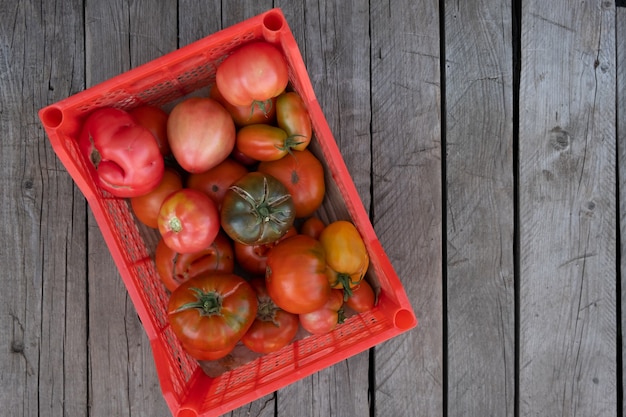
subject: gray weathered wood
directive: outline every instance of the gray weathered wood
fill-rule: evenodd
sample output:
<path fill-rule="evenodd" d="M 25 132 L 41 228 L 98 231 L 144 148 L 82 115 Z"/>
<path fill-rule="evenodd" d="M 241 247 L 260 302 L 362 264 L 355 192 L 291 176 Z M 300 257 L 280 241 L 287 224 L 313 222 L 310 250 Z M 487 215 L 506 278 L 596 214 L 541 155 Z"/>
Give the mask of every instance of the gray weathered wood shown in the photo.
<path fill-rule="evenodd" d="M 445 5 L 446 101 L 446 124 L 447 282 L 448 416 L 513 416 L 515 379 L 514 273 L 513 232 L 514 228 L 513 127 L 512 13 L 510 5 L 499 1 L 487 0 L 467 2 L 448 1 Z"/>
<path fill-rule="evenodd" d="M 520 328 L 519 353 L 519 416 L 554 415 L 616 416 L 617 412 L 616 323 L 616 286 L 615 73 L 615 6 L 612 2 L 524 1 L 522 7 L 520 114 L 519 137 Z"/>
<path fill-rule="evenodd" d="M 88 246 L 89 316 L 89 394 L 92 415 L 167 415 L 169 410 L 163 398 L 157 377 L 150 345 L 138 317 L 91 212 L 89 212 Z M 86 30 L 85 41 L 87 88 L 173 50 L 177 48 L 177 28 L 176 15 L 170 12 L 176 8 L 176 1 L 151 2 L 138 0 L 131 2 L 106 2 L 88 1 L 85 5 Z"/>
<path fill-rule="evenodd" d="M 0 210 L 0 257 L 2 290 L 0 294 L 0 339 L 3 347 L 0 356 L 0 402 L 4 415 L 84 415 L 87 411 L 86 323 L 85 319 L 86 307 L 84 274 L 85 268 L 85 204 L 44 136 L 36 113 L 41 107 L 78 91 L 83 86 L 83 41 L 81 31 L 80 1 L 65 2 L 56 6 L 46 1 L 2 2 L 0 7 L 0 159 L 2 204 Z"/>
<path fill-rule="evenodd" d="M 620 259 L 621 283 L 621 292 L 618 299 L 621 303 L 622 308 L 620 317 L 622 329 L 626 328 L 626 312 L 623 307 L 626 302 L 626 286 L 624 283 L 624 277 L 626 277 L 626 245 L 622 242 L 626 242 L 626 205 L 623 198 L 626 194 L 626 7 L 618 7 L 616 10 L 616 83 L 617 105 L 617 134 L 619 193 L 620 197 L 618 210 L 620 230 L 619 228 L 621 246 Z M 626 347 L 626 339 L 623 331 L 621 337 L 622 349 L 622 356 L 623 358 Z M 626 365 L 622 360 L 622 368 L 617 371 L 623 376 L 626 369 Z M 623 415 L 626 411 L 626 403 L 622 403 L 621 411 Z M 624 394 L 624 386 L 622 386 L 622 397 Z"/>
<path fill-rule="evenodd" d="M 443 416 L 443 380 L 442 247 L 441 118 L 441 98 L 439 13 L 437 1 L 421 0 L 394 2 L 372 2 L 370 9 L 372 117 L 372 209 L 370 213 L 376 231 L 407 292 L 419 321 L 418 327 L 406 334 L 375 347 L 375 416 Z"/>

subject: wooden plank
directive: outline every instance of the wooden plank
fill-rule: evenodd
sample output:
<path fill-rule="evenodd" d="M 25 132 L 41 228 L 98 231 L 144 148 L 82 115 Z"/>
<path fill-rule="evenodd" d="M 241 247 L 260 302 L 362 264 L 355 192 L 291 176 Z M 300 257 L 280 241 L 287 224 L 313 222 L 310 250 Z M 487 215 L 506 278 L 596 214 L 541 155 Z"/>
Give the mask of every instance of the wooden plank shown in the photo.
<path fill-rule="evenodd" d="M 84 271 L 85 263 L 85 205 L 43 133 L 37 114 L 39 109 L 79 90 L 83 86 L 81 1 L 72 1 L 56 5 L 51 1 L 3 3 L 0 20 L 0 159 L 1 190 L 3 201 L 0 211 L 2 219 L 0 253 L 0 263 L 3 267 L 0 315 L 0 337 L 4 342 L 4 354 L 0 356 L 0 400 L 4 415 L 85 415 L 88 411 L 86 383 L 87 338 Z"/>
<path fill-rule="evenodd" d="M 419 321 L 417 328 L 375 348 L 375 416 L 443 415 L 443 391 L 442 242 L 441 121 L 440 105 L 441 101 L 439 14 L 438 1 L 429 0 L 414 1 L 384 2 L 372 3 L 370 7 L 372 134 L 372 202 L 370 214 L 376 231 L 407 292 Z"/>
<path fill-rule="evenodd" d="M 616 149 L 615 76 L 615 6 L 613 2 L 570 2 L 561 0 L 548 2 L 534 0 L 522 2 L 521 67 L 519 139 L 519 227 L 520 245 L 519 416 L 552 415 L 617 416 L 616 313 L 616 202 L 615 153 Z"/>
<path fill-rule="evenodd" d="M 367 1 L 355 1 L 346 3 L 322 2 L 300 2 L 281 1 L 274 4 L 282 8 L 303 56 L 317 98 L 338 144 L 349 171 L 366 208 L 370 206 L 371 157 L 370 110 L 369 35 L 369 9 Z M 278 391 L 277 398 L 277 416 L 287 417 L 299 415 L 316 416 L 334 415 L 341 416 L 369 416 L 369 377 L 369 352 L 363 352 Z"/>
<path fill-rule="evenodd" d="M 139 321 L 132 303 L 90 210 L 88 235 L 89 325 L 89 362 L 91 413 L 95 415 L 140 416 L 166 415 L 170 413 L 161 392 L 148 339 Z M 156 3 L 138 0 L 133 2 L 89 2 L 85 3 L 86 33 L 86 70 L 88 87 L 171 51 L 177 48 L 177 36 L 176 7 L 176 1 L 170 0 Z"/>
<path fill-rule="evenodd" d="M 617 133 L 619 196 L 619 217 L 621 250 L 620 257 L 621 285 L 621 294 L 617 296 L 621 303 L 621 325 L 622 329 L 626 328 L 626 288 L 624 281 L 626 274 L 626 245 L 622 242 L 626 242 L 626 120 L 626 3 L 622 2 L 622 7 L 616 7 L 616 72 L 617 112 Z M 625 358 L 626 338 L 622 330 L 621 341 L 622 357 Z M 622 359 L 621 376 L 626 375 L 626 363 Z M 622 402 L 622 414 L 626 413 L 626 403 Z M 622 399 L 626 391 L 622 384 Z"/>
<path fill-rule="evenodd" d="M 515 365 L 515 314 L 513 233 L 514 227 L 513 128 L 512 13 L 510 4 L 496 0 L 469 2 L 446 1 L 445 6 L 446 112 L 447 278 L 448 416 L 513 416 L 514 409 Z"/>

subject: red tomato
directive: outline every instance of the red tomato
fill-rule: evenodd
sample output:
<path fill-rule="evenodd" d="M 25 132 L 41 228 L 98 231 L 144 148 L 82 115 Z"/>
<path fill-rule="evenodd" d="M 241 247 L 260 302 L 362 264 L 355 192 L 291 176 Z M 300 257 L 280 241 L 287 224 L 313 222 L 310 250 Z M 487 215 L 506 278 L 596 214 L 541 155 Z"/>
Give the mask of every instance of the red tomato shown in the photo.
<path fill-rule="evenodd" d="M 307 235 L 319 240 L 321 233 L 326 226 L 322 220 L 317 217 L 313 216 L 304 221 L 300 227 L 300 233 L 306 235 Z"/>
<path fill-rule="evenodd" d="M 219 209 L 226 192 L 231 185 L 248 173 L 247 168 L 231 158 L 227 158 L 216 166 L 202 173 L 189 174 L 186 184 L 188 188 L 195 189 L 203 192 L 213 199 Z"/>
<path fill-rule="evenodd" d="M 310 216 L 319 208 L 323 201 L 325 193 L 324 170 L 322 165 L 318 159 L 308 150 L 301 151 L 293 151 L 282 159 L 260 163 L 257 169 L 259 171 L 271 175 L 279 180 L 288 190 L 292 197 L 295 207 L 297 218 L 302 218 Z"/>
<path fill-rule="evenodd" d="M 277 96 L 284 91 L 288 83 L 288 65 L 281 51 L 271 44 L 264 42 L 252 42 L 238 48 L 218 66 L 216 73 L 216 83 L 224 98 L 230 103 L 237 106 L 250 106 L 256 102 L 267 108 L 266 102 L 270 99 Z"/>
<path fill-rule="evenodd" d="M 248 272 L 255 275 L 264 275 L 266 270 L 267 255 L 272 248 L 279 242 L 290 237 L 295 236 L 297 232 L 296 228 L 292 226 L 288 230 L 285 235 L 274 242 L 260 245 L 247 245 L 234 241 L 234 250 L 235 258 L 241 267 Z"/>
<path fill-rule="evenodd" d="M 232 273 L 234 269 L 234 253 L 231 241 L 220 232 L 211 245 L 204 249 L 190 254 L 181 254 L 174 251 L 166 245 L 162 238 L 157 245 L 155 255 L 155 263 L 159 276 L 168 290 L 172 292 L 182 283 L 198 275 L 211 272 L 225 272 Z"/>
<path fill-rule="evenodd" d="M 254 159 L 249 157 L 243 153 L 238 149 L 236 145 L 235 146 L 231 154 L 231 157 L 238 162 L 245 166 L 249 167 L 258 163 L 258 161 Z"/>
<path fill-rule="evenodd" d="M 371 310 L 375 306 L 376 297 L 374 292 L 370 284 L 366 280 L 362 280 L 356 287 L 352 288 L 352 295 L 348 297 L 345 302 L 350 308 L 359 313 Z"/>
<path fill-rule="evenodd" d="M 308 236 L 302 235 L 297 235 L 279 243 L 269 253 L 267 258 L 266 283 L 268 293 L 277 305 L 284 310 L 296 314 L 302 314 L 314 311 L 320 308 L 327 302 L 331 292 L 330 284 L 326 276 L 326 263 L 324 250 L 318 241 Z"/>
<path fill-rule="evenodd" d="M 158 228 L 158 224 L 157 220 L 160 209 L 163 202 L 170 194 L 183 188 L 182 180 L 180 174 L 172 168 L 166 167 L 161 181 L 155 189 L 146 194 L 139 196 L 130 198 L 131 207 L 136 217 L 144 224 L 152 228 Z"/>
<path fill-rule="evenodd" d="M 235 125 L 239 127 L 251 124 L 274 124 L 276 121 L 276 98 L 271 98 L 266 111 L 259 106 L 255 105 L 247 106 L 236 106 L 229 103 L 223 96 L 216 85 L 214 85 L 210 92 L 210 97 L 220 102 L 231 115 L 235 123 Z"/>
<path fill-rule="evenodd" d="M 168 316 L 171 328 L 180 341 L 184 349 L 198 360 L 212 360 L 221 355 L 225 356 L 249 329 L 255 319 L 257 311 L 257 303 L 255 291 L 244 279 L 234 274 L 222 273 L 208 273 L 194 277 L 182 284 L 171 294 L 168 306 Z"/>
<path fill-rule="evenodd" d="M 155 138 L 148 129 L 138 124 L 128 112 L 117 108 L 105 107 L 96 110 L 87 117 L 79 136 L 79 149 L 86 160 L 88 168 L 97 180 L 100 186 L 115 196 L 124 198 L 137 196 L 145 194 L 157 187 L 163 175 L 164 169 L 164 161 Z"/>
<path fill-rule="evenodd" d="M 297 333 L 299 326 L 298 316 L 280 309 L 272 300 L 268 295 L 263 278 L 254 278 L 250 282 L 257 294 L 258 307 L 256 319 L 241 340 L 244 345 L 254 352 L 266 354 L 277 351 L 290 343 Z"/>
<path fill-rule="evenodd" d="M 197 173 L 206 171 L 222 162 L 232 152 L 235 142 L 235 126 L 232 118 L 226 109 L 214 99 L 208 98 L 192 97 L 181 102 L 174 107 L 169 116 L 167 126 L 167 132 L 171 149 L 176 160 L 184 170 L 190 173 Z"/>
<path fill-rule="evenodd" d="M 145 106 L 141 106 L 129 111 L 131 115 L 137 122 L 139 124 L 149 129 L 155 138 L 159 147 L 160 151 L 163 156 L 168 156 L 171 152 L 167 135 L 167 126 L 168 114 L 159 107 L 146 105 Z"/>
<path fill-rule="evenodd" d="M 335 329 L 338 324 L 343 323 L 345 317 L 342 309 L 343 303 L 343 293 L 341 290 L 333 289 L 327 302 L 321 308 L 309 313 L 301 314 L 299 316 L 300 323 L 305 330 L 312 334 L 317 335 L 325 334 Z"/>
<path fill-rule="evenodd" d="M 259 161 L 272 161 L 280 159 L 286 155 L 296 146 L 300 143 L 298 138 L 289 137 L 285 131 L 277 127 L 263 124 L 255 124 L 242 127 L 236 134 L 236 148 L 245 155 L 252 159 Z"/>
<path fill-rule="evenodd" d="M 276 111 L 277 125 L 282 129 L 290 136 L 298 140 L 301 143 L 292 149 L 300 151 L 305 149 L 311 141 L 312 135 L 312 125 L 309 113 L 301 97 L 295 92 L 285 92 L 277 97 L 276 102 Z"/>
<path fill-rule="evenodd" d="M 210 246 L 215 239 L 220 229 L 220 220 L 219 213 L 215 204 L 208 196 L 200 191 L 189 189 L 182 189 L 172 194 L 166 198 L 161 207 L 158 219 L 158 227 L 161 235 L 166 245 L 176 252 L 181 253 L 192 253 L 200 251 Z"/>

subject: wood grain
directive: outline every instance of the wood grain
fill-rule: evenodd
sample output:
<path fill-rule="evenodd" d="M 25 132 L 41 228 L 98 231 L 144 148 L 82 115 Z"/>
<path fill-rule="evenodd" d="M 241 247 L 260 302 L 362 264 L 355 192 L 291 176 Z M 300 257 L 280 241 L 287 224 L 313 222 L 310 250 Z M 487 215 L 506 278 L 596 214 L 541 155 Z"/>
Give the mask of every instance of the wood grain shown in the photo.
<path fill-rule="evenodd" d="M 419 321 L 418 327 L 406 334 L 375 347 L 375 416 L 443 415 L 443 387 L 442 240 L 441 104 L 440 50 L 438 1 L 422 0 L 418 1 L 382 2 L 372 3 L 370 9 L 372 88 L 372 207 L 370 212 L 376 232 L 406 290 Z"/>
<path fill-rule="evenodd" d="M 613 2 L 586 3 L 529 1 L 522 3 L 521 67 L 519 146 L 520 287 L 519 416 L 551 415 L 612 416 L 617 414 L 616 323 L 616 288 L 615 67 L 615 11 Z"/>
<path fill-rule="evenodd" d="M 620 197 L 626 196 L 626 7 L 616 7 L 616 61 L 617 125 L 617 136 L 619 193 Z M 621 197 L 619 203 L 619 239 L 621 243 L 619 256 L 620 262 L 621 292 L 617 299 L 621 304 L 621 317 L 617 317 L 621 322 L 621 329 L 626 328 L 626 312 L 623 307 L 626 302 L 626 286 L 623 281 L 626 276 L 626 245 L 622 242 L 626 242 L 626 205 Z M 621 339 L 622 355 L 623 359 L 626 343 L 625 336 L 622 331 Z M 626 365 L 622 359 L 621 373 L 622 377 L 626 369 Z M 622 402 L 621 411 L 623 415 L 626 411 L 626 403 Z M 622 384 L 622 398 L 624 398 L 624 388 Z"/>
<path fill-rule="evenodd" d="M 446 131 L 447 305 L 448 410 L 449 416 L 514 416 L 515 321 L 514 266 L 513 90 L 512 11 L 510 5 L 499 1 L 485 0 L 470 2 L 445 2 Z"/>

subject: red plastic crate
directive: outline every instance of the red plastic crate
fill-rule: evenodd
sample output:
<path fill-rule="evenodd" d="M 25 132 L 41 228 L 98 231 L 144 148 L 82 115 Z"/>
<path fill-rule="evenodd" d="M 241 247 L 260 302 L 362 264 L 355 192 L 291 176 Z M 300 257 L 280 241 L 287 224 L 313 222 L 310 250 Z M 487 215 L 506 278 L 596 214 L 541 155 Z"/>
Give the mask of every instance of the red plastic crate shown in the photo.
<path fill-rule="evenodd" d="M 214 416 L 223 414 L 400 334 L 416 326 L 417 321 L 400 281 L 378 240 L 315 95 L 297 44 L 280 9 L 272 9 L 260 15 L 225 29 L 40 110 L 39 116 L 54 150 L 88 201 L 150 341 L 163 395 L 174 416 L 181 417 Z M 313 123 L 314 137 L 309 148 L 321 161 L 325 169 L 327 191 L 325 199 L 317 214 L 327 222 L 342 219 L 353 221 L 360 233 L 370 254 L 371 265 L 366 278 L 374 287 L 380 289 L 379 303 L 372 311 L 353 316 L 331 333 L 321 336 L 310 336 L 296 341 L 276 353 L 263 356 L 247 364 L 214 378 L 208 377 L 198 363 L 184 352 L 168 324 L 166 311 L 168 295 L 158 276 L 152 259 L 159 232 L 147 229 L 136 222 L 127 200 L 114 197 L 98 187 L 89 173 L 77 145 L 78 132 L 85 117 L 97 107 L 112 106 L 128 110 L 143 104 L 165 106 L 213 84 L 217 66 L 235 47 L 254 40 L 264 40 L 277 46 L 284 54 L 289 64 L 291 85 L 300 94 L 307 106 Z"/>

